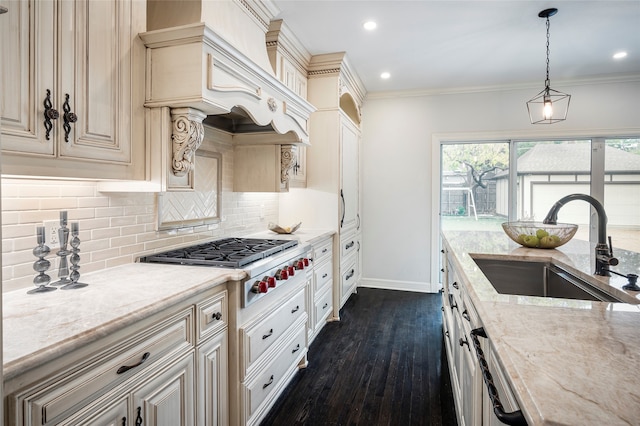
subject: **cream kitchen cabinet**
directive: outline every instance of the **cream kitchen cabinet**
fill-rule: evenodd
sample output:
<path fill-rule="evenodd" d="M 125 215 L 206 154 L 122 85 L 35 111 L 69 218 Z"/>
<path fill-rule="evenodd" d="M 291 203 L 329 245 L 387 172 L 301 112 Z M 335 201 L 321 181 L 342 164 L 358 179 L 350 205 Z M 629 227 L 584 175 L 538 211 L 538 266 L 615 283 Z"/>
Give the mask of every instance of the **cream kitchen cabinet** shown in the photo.
<path fill-rule="evenodd" d="M 145 29 L 145 3 L 132 0 L 112 2 L 90 0 L 68 1 L 49 1 L 23 0 L 7 2 L 13 17 L 2 28 L 0 53 L 6 60 L 1 82 L 5 89 L 2 94 L 3 174 L 38 175 L 63 177 L 144 179 L 145 167 L 140 163 L 144 158 L 144 70 L 142 45 L 136 35 Z"/>
<path fill-rule="evenodd" d="M 118 332 L 76 349 L 62 358 L 54 359 L 5 382 L 6 397 L 5 424 L 12 426 L 53 425 L 137 424 L 174 426 L 179 425 L 228 425 L 228 354 L 227 293 L 224 287 L 216 287 L 154 315 L 142 319 Z"/>
<path fill-rule="evenodd" d="M 308 336 L 310 344 L 326 323 L 333 309 L 333 236 L 331 236 L 313 243 L 313 279 L 310 287 L 308 331 Z"/>
<path fill-rule="evenodd" d="M 204 426 L 229 425 L 228 376 L 228 294 L 226 289 L 196 303 L 196 324 L 197 386 L 197 420 L 196 424 Z"/>
<path fill-rule="evenodd" d="M 333 229 L 339 231 L 334 239 L 333 302 L 333 318 L 338 319 L 340 310 L 344 303 L 355 290 L 359 279 L 359 256 L 351 258 L 349 254 L 359 252 L 360 199 L 360 106 L 364 98 L 364 89 L 358 77 L 351 68 L 344 52 L 340 53 L 312 56 L 309 67 L 308 99 L 317 109 L 310 117 L 310 130 L 311 146 L 306 148 L 307 169 L 306 173 L 308 194 L 297 194 L 297 210 L 301 215 L 300 219 L 308 226 Z"/>
<path fill-rule="evenodd" d="M 458 423 L 462 426 L 475 426 L 482 425 L 482 376 L 475 348 L 472 342 L 471 330 L 480 326 L 478 317 L 455 268 L 452 260 L 448 256 L 445 248 L 443 259 L 443 326 L 445 346 L 447 354 Z"/>
<path fill-rule="evenodd" d="M 526 425 L 514 396 L 497 360 L 494 349 L 483 328 L 480 319 L 451 256 L 446 245 L 443 250 L 442 265 L 443 325 L 444 345 L 447 356 L 458 423 L 462 426 L 473 426 L 487 425 L 496 426 L 505 424 Z M 486 374 L 493 389 L 490 394 L 487 390 L 487 379 Z M 498 412 L 502 417 L 501 421 L 496 414 L 496 401 L 499 406 Z"/>
<path fill-rule="evenodd" d="M 233 186 L 234 192 L 287 192 L 289 189 L 291 172 L 294 164 L 295 146 L 291 145 L 236 145 L 234 149 L 234 180 Z"/>

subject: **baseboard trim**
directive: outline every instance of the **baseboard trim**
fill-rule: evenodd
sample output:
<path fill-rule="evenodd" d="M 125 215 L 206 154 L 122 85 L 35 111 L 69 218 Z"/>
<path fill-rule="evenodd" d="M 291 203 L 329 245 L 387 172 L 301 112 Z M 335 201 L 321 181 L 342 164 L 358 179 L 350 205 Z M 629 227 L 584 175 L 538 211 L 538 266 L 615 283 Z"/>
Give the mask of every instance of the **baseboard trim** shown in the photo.
<path fill-rule="evenodd" d="M 358 284 L 359 287 L 363 287 L 385 289 L 426 293 L 437 293 L 440 288 L 432 288 L 434 287 L 431 283 L 425 282 L 400 281 L 396 280 L 373 279 L 368 278 L 362 278 Z"/>

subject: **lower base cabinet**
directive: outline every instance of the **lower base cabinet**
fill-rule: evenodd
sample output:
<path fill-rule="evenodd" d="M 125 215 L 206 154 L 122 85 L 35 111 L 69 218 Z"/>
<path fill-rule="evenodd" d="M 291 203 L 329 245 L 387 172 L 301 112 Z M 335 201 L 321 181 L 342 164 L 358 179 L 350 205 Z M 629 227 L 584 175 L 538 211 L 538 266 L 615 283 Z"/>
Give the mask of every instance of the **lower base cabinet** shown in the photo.
<path fill-rule="evenodd" d="M 165 426 L 228 425 L 227 328 L 226 292 L 217 288 L 167 310 L 149 317 L 110 336 L 78 348 L 74 351 L 5 381 L 5 426 L 62 425 L 126 425 Z"/>
<path fill-rule="evenodd" d="M 197 350 L 198 356 L 197 381 L 199 402 L 197 408 L 197 425 L 229 425 L 228 414 L 228 373 L 227 368 L 228 340 L 227 332 L 220 333 L 201 345 Z"/>
<path fill-rule="evenodd" d="M 444 345 L 447 357 L 457 418 L 459 426 L 496 426 L 505 424 L 494 414 L 493 403 L 483 379 L 483 372 L 479 358 L 479 354 L 484 357 L 505 413 L 516 413 L 519 408 L 512 391 L 498 363 L 491 341 L 486 336 L 479 338 L 484 332 L 480 319 L 474 306 L 469 297 L 464 284 L 460 278 L 461 274 L 454 268 L 454 263 L 448 256 L 447 248 L 445 247 L 442 260 L 443 266 L 442 314 Z M 526 425 L 523 417 L 512 424 Z M 477 338 L 478 350 L 473 342 Z M 477 333 L 481 328 L 482 334 Z"/>

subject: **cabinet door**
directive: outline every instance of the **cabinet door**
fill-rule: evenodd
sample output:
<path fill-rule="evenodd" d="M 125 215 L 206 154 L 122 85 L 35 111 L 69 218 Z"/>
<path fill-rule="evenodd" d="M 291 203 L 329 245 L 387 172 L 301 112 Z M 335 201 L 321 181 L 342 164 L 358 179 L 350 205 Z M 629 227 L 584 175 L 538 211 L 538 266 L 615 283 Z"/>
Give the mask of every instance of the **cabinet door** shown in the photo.
<path fill-rule="evenodd" d="M 476 354 L 469 336 L 467 330 L 463 330 L 464 335 L 461 337 L 465 343 L 460 349 L 461 353 L 460 378 L 462 416 L 465 426 L 478 426 L 482 425 L 482 400 L 481 375 Z"/>
<path fill-rule="evenodd" d="M 131 160 L 130 135 L 132 110 L 131 105 L 131 15 L 132 9 L 131 0 L 109 1 L 93 0 L 59 1 L 60 15 L 59 35 L 60 43 L 59 88 L 57 93 L 60 110 L 60 116 L 58 126 L 60 157 L 86 159 L 127 163 Z M 65 136 L 64 123 L 64 107 L 67 94 L 69 110 L 77 115 L 77 121 L 68 126 L 69 134 Z"/>
<path fill-rule="evenodd" d="M 197 405 L 198 409 L 198 419 L 197 424 L 204 426 L 228 425 L 228 411 L 227 342 L 227 332 L 225 331 L 212 338 L 198 349 L 198 372 L 197 376 L 198 386 L 198 401 Z"/>
<path fill-rule="evenodd" d="M 155 371 L 149 371 L 148 380 L 133 392 L 134 420 L 136 425 L 155 426 L 186 426 L 195 424 L 195 403 L 194 394 L 195 390 L 194 373 L 194 353 L 192 352 L 159 373 Z"/>
<path fill-rule="evenodd" d="M 51 132 L 47 140 L 44 124 L 44 102 L 49 89 L 52 107 L 57 108 L 59 95 L 54 88 L 56 60 L 56 44 L 55 29 L 56 3 L 51 1 L 13 0 L 2 2 L 10 11 L 10 19 L 5 19 L 0 29 L 0 54 L 3 59 L 3 67 L 0 76 L 0 84 L 3 88 L 0 109 L 2 115 L 3 151 L 27 153 L 49 156 L 55 155 L 54 142 L 57 126 L 53 124 Z"/>
<path fill-rule="evenodd" d="M 341 176 L 341 191 L 340 195 L 342 204 L 340 210 L 341 214 L 340 223 L 341 229 L 346 229 L 355 228 L 359 219 L 359 206 L 358 202 L 359 192 L 359 131 L 346 117 L 341 117 L 340 136 Z"/>

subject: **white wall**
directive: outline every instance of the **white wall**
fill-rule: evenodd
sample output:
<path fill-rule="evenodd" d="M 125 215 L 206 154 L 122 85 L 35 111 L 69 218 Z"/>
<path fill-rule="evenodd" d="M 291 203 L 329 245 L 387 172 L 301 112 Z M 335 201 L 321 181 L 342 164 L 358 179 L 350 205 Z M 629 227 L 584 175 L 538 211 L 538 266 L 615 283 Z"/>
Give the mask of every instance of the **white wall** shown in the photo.
<path fill-rule="evenodd" d="M 624 81 L 596 81 L 573 84 L 552 84 L 555 89 L 570 93 L 572 97 L 567 121 L 550 125 L 530 125 L 525 103 L 542 88 L 537 86 L 499 91 L 487 91 L 471 93 L 391 95 L 370 93 L 363 106 L 362 167 L 363 191 L 362 221 L 363 243 L 363 277 L 361 285 L 388 283 L 389 287 L 417 287 L 424 291 L 434 291 L 438 288 L 435 246 L 432 225 L 438 214 L 437 192 L 432 190 L 433 141 L 520 138 L 605 134 L 609 132 L 620 134 L 628 131 L 635 135 L 640 134 L 640 76 Z"/>

